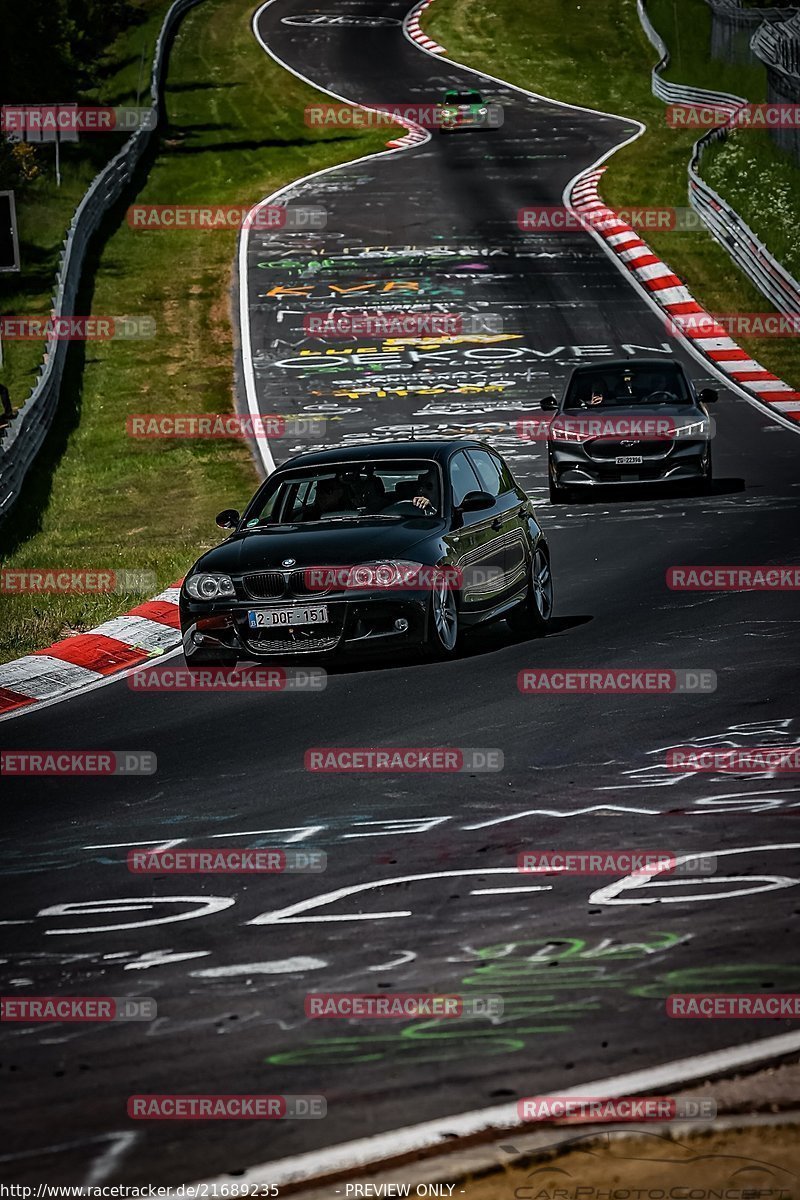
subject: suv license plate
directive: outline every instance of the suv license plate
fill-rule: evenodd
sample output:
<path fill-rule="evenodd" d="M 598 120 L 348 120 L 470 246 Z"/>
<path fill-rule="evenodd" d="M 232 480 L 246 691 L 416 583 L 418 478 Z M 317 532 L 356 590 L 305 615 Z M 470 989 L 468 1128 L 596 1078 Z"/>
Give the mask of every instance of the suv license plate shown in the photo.
<path fill-rule="evenodd" d="M 322 624 L 328 622 L 328 610 L 326 605 L 285 608 L 271 608 L 248 611 L 248 621 L 251 628 L 266 628 L 289 627 L 304 625 Z"/>
<path fill-rule="evenodd" d="M 643 456 L 627 455 L 625 456 L 620 456 L 616 457 L 615 462 L 616 465 L 637 465 L 643 463 Z"/>

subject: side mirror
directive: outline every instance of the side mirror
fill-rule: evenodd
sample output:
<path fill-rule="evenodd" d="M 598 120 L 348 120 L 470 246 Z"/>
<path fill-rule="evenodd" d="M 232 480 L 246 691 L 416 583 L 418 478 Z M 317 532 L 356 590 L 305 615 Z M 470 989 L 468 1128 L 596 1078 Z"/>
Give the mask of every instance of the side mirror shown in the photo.
<path fill-rule="evenodd" d="M 240 514 L 237 510 L 230 509 L 221 511 L 217 516 L 216 521 L 217 526 L 223 529 L 234 529 L 239 523 L 240 519 Z"/>
<path fill-rule="evenodd" d="M 714 403 L 718 401 L 718 391 L 715 389 L 709 388 L 705 388 L 700 391 L 698 399 L 703 404 Z"/>
<path fill-rule="evenodd" d="M 473 491 L 466 494 L 462 502 L 458 507 L 461 512 L 469 512 L 482 511 L 493 507 L 495 503 L 495 498 L 487 492 L 483 491 Z"/>
<path fill-rule="evenodd" d="M 556 398 L 552 396 L 548 396 L 541 400 L 540 405 L 541 410 L 548 411 L 554 411 L 557 409 L 558 405 Z"/>

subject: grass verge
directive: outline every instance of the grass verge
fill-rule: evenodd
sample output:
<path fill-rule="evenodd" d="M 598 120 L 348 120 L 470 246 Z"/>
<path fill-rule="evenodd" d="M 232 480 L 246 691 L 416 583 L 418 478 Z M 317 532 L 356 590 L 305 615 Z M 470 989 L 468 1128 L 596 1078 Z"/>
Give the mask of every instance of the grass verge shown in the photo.
<path fill-rule="evenodd" d="M 77 143 L 63 143 L 60 148 L 61 186 L 57 186 L 53 144 L 31 146 L 27 152 L 29 178 L 14 186 L 20 248 L 21 272 L 0 276 L 0 303 L 3 313 L 24 316 L 41 316 L 49 313 L 63 241 L 75 210 L 94 177 L 124 144 L 128 135 L 112 132 L 101 135 L 81 137 Z M 136 105 L 138 96 L 143 107 L 150 104 L 150 74 L 156 39 L 171 0 L 141 0 L 138 9 L 141 20 L 114 41 L 97 67 L 102 83 L 81 97 L 81 105 Z M 7 385 L 15 407 L 22 404 L 33 388 L 44 351 L 43 340 L 5 341 L 0 379 Z"/>
<path fill-rule="evenodd" d="M 231 273 L 236 251 L 236 232 L 150 231 L 130 229 L 121 212 L 98 254 L 84 311 L 152 315 L 158 330 L 153 340 L 74 344 L 58 422 L 13 514 L 0 529 L 0 558 L 5 569 L 21 570 L 48 567 L 132 569 L 155 572 L 159 588 L 171 583 L 202 550 L 218 541 L 213 517 L 227 503 L 241 507 L 258 480 L 248 446 L 230 441 L 133 441 L 126 436 L 126 416 L 139 412 L 226 412 L 232 408 Z M 317 95 L 262 53 L 250 30 L 251 5 L 240 0 L 206 0 L 185 17 L 171 56 L 167 94 L 169 124 L 137 203 L 250 203 L 303 174 L 386 147 L 387 131 L 318 134 L 303 124 L 303 108 Z M 95 596 L 4 596 L 0 601 L 0 662 L 46 645 L 59 636 L 89 628 L 143 599 L 110 594 Z"/>
<path fill-rule="evenodd" d="M 546 96 L 639 119 L 648 126 L 644 135 L 612 156 L 602 182 L 602 197 L 614 208 L 687 206 L 687 168 L 696 134 L 667 127 L 664 105 L 650 94 L 650 69 L 657 57 L 641 29 L 633 0 L 537 0 L 535 16 L 521 15 L 519 0 L 436 0 L 424 16 L 425 32 L 445 46 L 452 57 Z M 646 241 L 685 281 L 699 302 L 713 313 L 744 313 L 773 311 L 767 301 L 736 267 L 721 246 L 705 231 L 647 230 Z M 797 339 L 740 337 L 736 340 L 758 361 L 796 387 L 800 387 L 800 344 Z M 708 10 L 703 0 L 680 0 L 682 38 L 671 75 L 675 79 L 682 64 L 694 72 L 700 63 Z M 674 0 L 651 0 L 648 12 L 668 45 L 676 27 Z M 682 82 L 722 87 L 722 75 L 716 80 L 682 78 Z"/>

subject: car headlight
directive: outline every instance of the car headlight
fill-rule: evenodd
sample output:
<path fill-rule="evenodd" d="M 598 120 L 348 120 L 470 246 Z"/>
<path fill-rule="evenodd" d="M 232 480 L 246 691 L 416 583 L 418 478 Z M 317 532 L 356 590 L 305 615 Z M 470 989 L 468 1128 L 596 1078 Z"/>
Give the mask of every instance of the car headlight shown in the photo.
<path fill-rule="evenodd" d="M 417 562 L 401 560 L 383 560 L 356 565 L 351 568 L 347 578 L 346 587 L 350 590 L 372 590 L 418 588 L 430 586 L 426 579 L 427 573 L 433 574 L 437 569 Z"/>
<path fill-rule="evenodd" d="M 564 425 L 551 422 L 548 432 L 549 439 L 555 442 L 570 443 L 582 443 L 597 435 L 587 427 L 583 427 L 579 424 Z"/>
<path fill-rule="evenodd" d="M 675 428 L 672 433 L 672 437 L 681 437 L 704 436 L 708 431 L 708 427 L 705 421 L 701 420 L 696 422 L 692 422 Z"/>
<path fill-rule="evenodd" d="M 225 598 L 231 598 L 235 596 L 235 590 L 232 580 L 228 575 L 219 573 L 205 573 L 201 572 L 188 577 L 185 582 L 186 591 L 192 599 L 209 601 Z"/>

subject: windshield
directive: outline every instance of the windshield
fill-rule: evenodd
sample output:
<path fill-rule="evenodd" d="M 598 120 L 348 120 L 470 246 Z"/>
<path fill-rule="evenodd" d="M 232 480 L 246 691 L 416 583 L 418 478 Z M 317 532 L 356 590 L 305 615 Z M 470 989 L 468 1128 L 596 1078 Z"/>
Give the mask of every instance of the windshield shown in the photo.
<path fill-rule="evenodd" d="M 643 366 L 632 364 L 619 367 L 598 368 L 575 374 L 570 383 L 564 407 L 569 410 L 603 407 L 628 407 L 645 404 L 693 404 L 683 372 L 672 364 L 658 364 Z"/>
<path fill-rule="evenodd" d="M 366 517 L 377 519 L 396 520 L 411 516 L 424 517 L 436 516 L 441 510 L 441 490 L 439 469 L 433 461 L 418 460 L 393 462 L 381 461 L 341 464 L 281 472 L 246 513 L 245 528 L 328 521 L 355 520 Z"/>
<path fill-rule="evenodd" d="M 483 100 L 481 94 L 476 92 L 446 92 L 444 100 L 444 104 L 462 104 L 467 105 L 482 104 Z"/>

